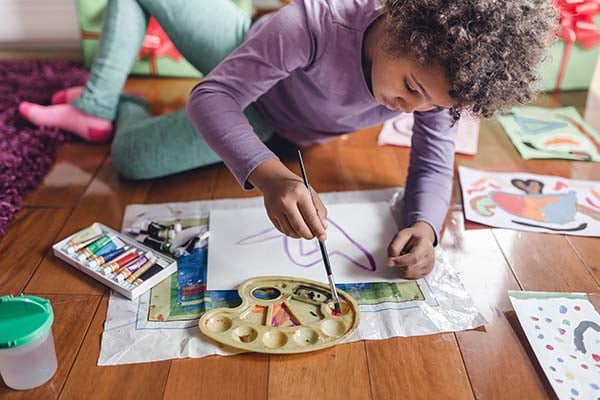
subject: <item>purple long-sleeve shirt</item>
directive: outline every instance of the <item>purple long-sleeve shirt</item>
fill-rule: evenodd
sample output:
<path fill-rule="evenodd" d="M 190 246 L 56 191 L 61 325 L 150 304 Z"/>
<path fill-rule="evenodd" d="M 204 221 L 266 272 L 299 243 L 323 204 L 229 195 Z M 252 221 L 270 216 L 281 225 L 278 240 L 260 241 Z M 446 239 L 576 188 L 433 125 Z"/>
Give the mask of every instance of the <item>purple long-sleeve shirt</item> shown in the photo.
<path fill-rule="evenodd" d="M 342 134 L 381 123 L 397 114 L 378 103 L 369 90 L 362 68 L 362 44 L 366 29 L 384 11 L 378 0 L 297 0 L 275 13 L 263 17 L 253 25 L 244 42 L 193 89 L 187 107 L 191 121 L 209 145 L 221 158 L 243 187 L 249 188 L 248 176 L 262 161 L 277 157 L 258 139 L 242 110 L 253 102 L 278 134 L 301 146 L 323 142 Z M 426 112 L 416 112 L 404 206 L 404 225 L 408 226 L 417 221 L 429 222 L 438 236 L 448 208 L 453 176 L 454 144 L 456 133 L 447 110 L 438 109 Z"/>

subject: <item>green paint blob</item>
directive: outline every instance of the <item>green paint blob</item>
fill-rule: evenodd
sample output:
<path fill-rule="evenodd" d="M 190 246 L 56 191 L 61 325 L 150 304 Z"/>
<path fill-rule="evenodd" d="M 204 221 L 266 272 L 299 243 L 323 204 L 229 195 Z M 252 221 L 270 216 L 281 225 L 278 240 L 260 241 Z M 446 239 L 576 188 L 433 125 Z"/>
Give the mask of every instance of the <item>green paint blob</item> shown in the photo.
<path fill-rule="evenodd" d="M 568 326 L 572 325 L 571 324 L 570 321 L 565 319 L 561 322 L 565 325 Z"/>
<path fill-rule="evenodd" d="M 566 376 L 567 379 L 572 380 L 574 379 L 574 377 L 573 373 L 569 372 L 567 372 L 565 376 Z"/>

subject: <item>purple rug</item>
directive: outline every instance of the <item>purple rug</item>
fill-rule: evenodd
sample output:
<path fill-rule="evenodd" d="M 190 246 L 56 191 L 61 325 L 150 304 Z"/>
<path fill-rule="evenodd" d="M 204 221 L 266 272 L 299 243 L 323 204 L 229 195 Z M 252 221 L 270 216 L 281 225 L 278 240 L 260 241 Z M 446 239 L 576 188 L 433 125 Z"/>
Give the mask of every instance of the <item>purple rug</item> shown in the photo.
<path fill-rule="evenodd" d="M 24 100 L 40 104 L 49 104 L 52 95 L 60 89 L 83 84 L 88 74 L 79 63 L 67 61 L 8 61 L 0 60 L 0 238 L 4 236 L 11 220 L 22 205 L 23 198 L 38 186 L 54 162 L 57 148 L 71 137 L 70 135 L 55 128 L 37 127 L 24 120 L 18 112 L 17 105 Z"/>

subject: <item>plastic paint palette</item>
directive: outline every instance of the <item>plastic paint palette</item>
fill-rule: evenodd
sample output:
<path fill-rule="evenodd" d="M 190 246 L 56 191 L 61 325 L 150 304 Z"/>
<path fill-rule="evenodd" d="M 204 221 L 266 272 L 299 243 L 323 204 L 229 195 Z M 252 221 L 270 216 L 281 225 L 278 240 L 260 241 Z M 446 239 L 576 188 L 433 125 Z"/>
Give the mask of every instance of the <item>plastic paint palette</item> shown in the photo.
<path fill-rule="evenodd" d="M 218 342 L 227 346 L 242 350 L 262 353 L 279 354 L 301 353 L 318 350 L 333 346 L 345 340 L 357 329 L 360 317 L 358 305 L 353 298 L 343 291 L 338 290 L 341 309 L 340 315 L 335 315 L 330 289 L 327 285 L 313 281 L 288 277 L 261 277 L 247 280 L 239 287 L 238 291 L 243 303 L 235 308 L 218 308 L 205 313 L 199 322 L 201 332 Z"/>
<path fill-rule="evenodd" d="M 53 246 L 53 251 L 56 257 L 62 260 L 126 297 L 130 299 L 134 299 L 162 281 L 177 270 L 177 262 L 173 259 L 162 254 L 104 225 L 99 223 L 93 223 L 100 228 L 103 234 L 110 234 L 117 238 L 125 244 L 133 248 L 142 253 L 151 253 L 156 259 L 156 265 L 161 266 L 160 270 L 137 286 L 131 287 L 124 282 L 120 283 L 112 279 L 112 275 L 105 275 L 100 272 L 101 267 L 97 268 L 90 268 L 76 258 L 79 253 L 69 254 L 65 250 L 69 240 L 73 235 L 66 238 Z"/>

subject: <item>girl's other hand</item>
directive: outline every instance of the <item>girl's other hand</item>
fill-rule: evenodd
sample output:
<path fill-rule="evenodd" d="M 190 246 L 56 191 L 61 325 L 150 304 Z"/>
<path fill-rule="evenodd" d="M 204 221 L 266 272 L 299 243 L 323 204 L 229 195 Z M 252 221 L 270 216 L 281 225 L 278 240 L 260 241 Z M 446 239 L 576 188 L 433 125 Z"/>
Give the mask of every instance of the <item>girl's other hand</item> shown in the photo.
<path fill-rule="evenodd" d="M 279 231 L 293 238 L 311 239 L 316 237 L 321 241 L 325 241 L 327 224 L 326 220 L 327 210 L 316 192 L 312 189 L 312 198 L 302 179 L 287 168 L 278 159 L 269 159 L 260 164 L 250 175 L 249 181 L 263 193 L 265 207 L 270 220 Z"/>
<path fill-rule="evenodd" d="M 433 229 L 428 223 L 419 221 L 414 224 L 410 227 L 400 230 L 395 236 L 388 247 L 388 266 L 397 268 L 403 278 L 410 279 L 419 279 L 427 275 L 432 271 L 435 261 L 435 254 L 433 244 L 435 240 L 435 234 Z"/>

